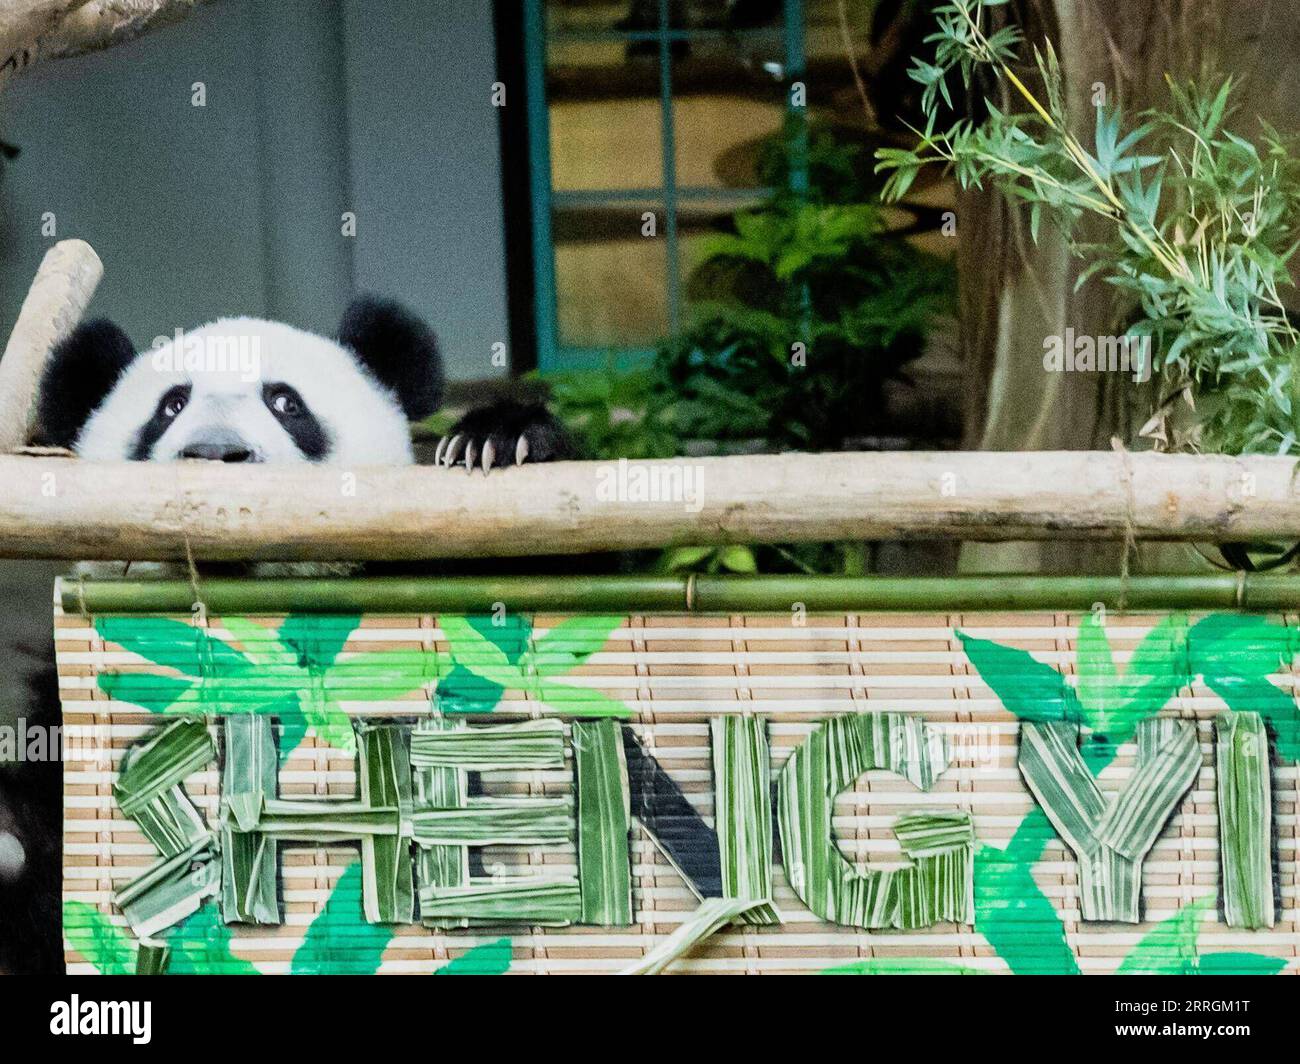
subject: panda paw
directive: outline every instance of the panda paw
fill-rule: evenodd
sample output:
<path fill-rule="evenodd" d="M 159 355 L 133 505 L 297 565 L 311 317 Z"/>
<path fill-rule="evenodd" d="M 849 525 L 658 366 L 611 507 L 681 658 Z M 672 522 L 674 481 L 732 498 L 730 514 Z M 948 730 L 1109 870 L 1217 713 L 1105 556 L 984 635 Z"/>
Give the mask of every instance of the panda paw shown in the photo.
<path fill-rule="evenodd" d="M 577 458 L 577 451 L 565 427 L 540 404 L 522 404 L 508 399 L 468 411 L 437 444 L 434 463 L 446 467 L 463 466 L 468 473 L 479 467 L 486 474 L 493 468 L 539 462 L 558 461 Z"/>

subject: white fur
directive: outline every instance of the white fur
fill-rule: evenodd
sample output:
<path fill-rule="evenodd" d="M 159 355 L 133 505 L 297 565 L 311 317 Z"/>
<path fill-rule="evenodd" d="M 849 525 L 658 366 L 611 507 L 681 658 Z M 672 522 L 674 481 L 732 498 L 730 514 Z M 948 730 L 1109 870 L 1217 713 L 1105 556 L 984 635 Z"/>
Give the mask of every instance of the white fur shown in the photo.
<path fill-rule="evenodd" d="M 81 457 L 99 460 L 119 460 L 129 458 L 140 430 L 152 417 L 162 396 L 175 385 L 190 384 L 190 401 L 154 445 L 150 460 L 176 460 L 189 442 L 211 428 L 237 433 L 261 462 L 302 462 L 307 460 L 262 401 L 263 384 L 285 383 L 297 390 L 330 437 L 331 447 L 323 462 L 350 465 L 410 464 L 413 460 L 407 420 L 395 397 L 366 372 L 353 354 L 335 342 L 278 322 L 243 317 L 222 319 L 187 333 L 180 353 L 172 341 L 137 356 L 82 429 L 74 448 Z M 256 377 L 249 373 L 249 363 L 216 369 L 213 364 L 185 369 L 184 351 L 191 342 L 207 343 L 213 339 L 256 351 Z"/>

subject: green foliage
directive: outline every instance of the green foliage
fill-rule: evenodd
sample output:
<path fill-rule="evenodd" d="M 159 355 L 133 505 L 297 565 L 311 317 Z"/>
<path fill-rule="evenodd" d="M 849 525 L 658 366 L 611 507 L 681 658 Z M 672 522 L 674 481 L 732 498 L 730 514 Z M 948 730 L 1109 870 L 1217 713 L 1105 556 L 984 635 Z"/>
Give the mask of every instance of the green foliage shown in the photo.
<path fill-rule="evenodd" d="M 552 406 L 557 416 L 584 442 L 586 456 L 595 459 L 648 459 L 673 457 L 680 449 L 676 428 L 669 414 L 669 406 L 661 400 L 653 370 L 621 371 L 614 366 L 611 356 L 611 363 L 602 369 L 551 374 L 545 376 L 551 391 Z"/>
<path fill-rule="evenodd" d="M 889 173 L 885 198 L 903 196 L 922 167 L 934 163 L 949 165 L 964 188 L 991 181 L 1011 199 L 1026 203 L 1035 240 L 1045 215 L 1058 225 L 1086 264 L 1079 283 L 1096 274 L 1120 291 L 1140 312 L 1128 335 L 1150 339 L 1153 364 L 1161 382 L 1161 396 L 1143 434 L 1174 448 L 1300 454 L 1297 363 L 1300 358 L 1300 337 L 1288 322 L 1280 292 L 1292 284 L 1286 265 L 1300 235 L 1300 163 L 1293 156 L 1293 144 L 1263 123 L 1254 141 L 1233 129 L 1232 80 L 1210 88 L 1169 82 L 1169 107 L 1127 123 L 1118 108 L 1099 107 L 1091 149 L 1070 131 L 1059 63 L 1049 44 L 1033 57 L 1046 89 L 1046 102 L 1036 97 L 1013 70 L 1019 34 L 1012 26 L 992 31 L 990 10 L 1006 0 L 954 0 L 939 7 L 934 62 L 917 59 L 911 76 L 923 86 L 924 127 L 915 148 L 878 150 L 878 170 Z M 1026 113 L 1008 114 L 986 100 L 987 118 L 978 124 L 963 118 L 941 128 L 942 101 L 951 110 L 948 85 L 955 72 L 967 86 L 980 66 L 1006 81 L 1030 108 Z M 1105 221 L 1105 239 L 1087 244 L 1076 239 L 1077 222 L 1087 216 Z M 1179 419 L 1170 418 L 1180 401 L 1187 403 Z"/>
<path fill-rule="evenodd" d="M 747 546 L 732 545 L 717 547 L 678 547 L 665 552 L 662 564 L 665 571 L 671 573 L 700 572 L 712 574 L 724 572 L 746 574 L 755 574 L 758 569 L 753 549 Z"/>
<path fill-rule="evenodd" d="M 920 353 L 935 317 L 951 308 L 954 275 L 946 264 L 885 233 L 882 209 L 873 203 L 879 184 L 861 164 L 862 147 L 838 139 L 830 129 L 813 125 L 802 162 L 808 176 L 806 191 L 793 192 L 790 132 L 772 139 L 760 161 L 760 180 L 777 190 L 761 207 L 735 215 L 734 232 L 717 234 L 702 243 L 702 260 L 687 284 L 694 320 L 682 333 L 665 341 L 649 369 L 621 373 L 613 365 L 594 371 L 548 375 L 555 410 L 596 459 L 649 459 L 679 456 L 690 441 L 711 441 L 726 449 L 758 443 L 771 450 L 832 450 L 876 427 L 883 405 L 882 387 Z M 660 558 L 658 568 L 673 572 L 861 572 L 863 560 L 860 543 L 672 550 Z"/>
<path fill-rule="evenodd" d="M 847 437 L 870 433 L 883 411 L 883 386 L 921 353 L 931 321 L 946 308 L 952 279 L 946 267 L 902 241 L 885 236 L 881 209 L 871 204 L 818 202 L 780 193 L 762 208 L 735 216 L 735 233 L 714 236 L 702 245 L 703 260 L 689 286 L 696 299 L 694 324 L 662 346 L 654 367 L 672 401 L 670 414 L 682 437 L 727 440 L 763 439 L 771 448 L 828 450 L 841 447 Z"/>
<path fill-rule="evenodd" d="M 830 130 L 816 126 L 808 137 L 806 192 L 788 188 L 793 161 L 788 133 L 772 140 L 760 165 L 760 175 L 778 188 L 761 207 L 736 214 L 733 232 L 716 234 L 702 243 L 701 260 L 687 286 L 694 322 L 679 335 L 666 340 L 649 370 L 621 374 L 612 369 L 551 377 L 557 414 L 586 440 L 593 457 L 663 458 L 681 453 L 683 441 L 763 441 L 772 449 L 836 449 L 850 436 L 869 434 L 881 411 L 883 384 L 919 355 L 934 317 L 950 307 L 954 279 L 948 266 L 885 233 L 884 219 L 871 182 L 856 161 L 862 148 L 838 141 Z"/>

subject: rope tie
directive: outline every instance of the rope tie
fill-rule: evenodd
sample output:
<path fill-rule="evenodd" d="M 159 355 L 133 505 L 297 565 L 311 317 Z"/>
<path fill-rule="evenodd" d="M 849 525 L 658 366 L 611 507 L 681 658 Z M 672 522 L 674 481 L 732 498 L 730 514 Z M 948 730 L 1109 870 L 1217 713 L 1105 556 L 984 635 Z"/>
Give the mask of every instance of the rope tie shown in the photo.
<path fill-rule="evenodd" d="M 1120 468 L 1125 494 L 1124 532 L 1120 576 L 1120 594 L 1116 609 L 1120 612 L 1124 612 L 1126 608 L 1130 574 L 1130 562 L 1137 552 L 1136 505 L 1134 492 L 1133 471 L 1129 454 L 1119 437 L 1112 437 L 1111 442 L 1112 448 L 1120 456 Z"/>

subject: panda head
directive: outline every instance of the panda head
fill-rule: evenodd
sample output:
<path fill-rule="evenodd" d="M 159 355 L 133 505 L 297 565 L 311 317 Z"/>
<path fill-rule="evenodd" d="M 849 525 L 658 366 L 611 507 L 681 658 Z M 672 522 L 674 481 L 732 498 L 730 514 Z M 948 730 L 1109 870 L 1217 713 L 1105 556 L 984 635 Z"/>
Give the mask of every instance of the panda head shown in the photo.
<path fill-rule="evenodd" d="M 46 440 L 92 460 L 162 461 L 200 459 L 228 462 L 328 462 L 354 465 L 411 463 L 408 421 L 426 417 L 439 407 L 443 386 L 435 338 L 426 325 L 392 302 L 360 298 L 346 312 L 336 341 L 276 322 L 250 318 L 224 318 L 137 353 L 122 329 L 105 320 L 83 324 L 56 347 L 42 383 L 39 419 Z"/>

